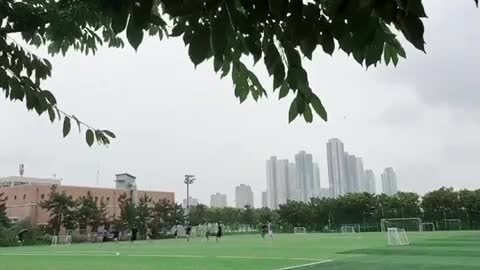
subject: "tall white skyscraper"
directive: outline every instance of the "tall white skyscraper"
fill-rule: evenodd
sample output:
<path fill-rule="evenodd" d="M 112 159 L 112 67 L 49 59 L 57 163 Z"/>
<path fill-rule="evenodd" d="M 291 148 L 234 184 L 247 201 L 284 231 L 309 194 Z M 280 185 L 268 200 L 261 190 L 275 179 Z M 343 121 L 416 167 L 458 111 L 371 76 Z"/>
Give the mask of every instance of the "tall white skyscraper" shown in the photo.
<path fill-rule="evenodd" d="M 355 176 L 354 192 L 367 192 L 367 187 L 365 183 L 365 174 L 364 169 L 363 162 L 362 158 L 358 157 L 356 157 Z"/>
<path fill-rule="evenodd" d="M 267 192 L 265 191 L 263 192 L 262 193 L 262 203 L 261 207 L 264 208 L 264 207 L 268 207 L 267 194 Z"/>
<path fill-rule="evenodd" d="M 277 167 L 277 156 L 273 156 L 268 160 L 266 162 L 267 186 L 267 205 L 270 209 L 274 209 L 278 206 L 276 192 L 277 171 L 276 167 Z"/>
<path fill-rule="evenodd" d="M 394 172 L 393 168 L 389 167 L 384 169 L 384 171 L 381 176 L 382 182 L 383 193 L 389 195 L 393 195 L 397 193 L 398 192 L 397 185 L 397 177 L 395 172 Z"/>
<path fill-rule="evenodd" d="M 243 208 L 247 205 L 251 206 L 252 208 L 254 207 L 254 203 L 253 192 L 250 186 L 249 185 L 241 184 L 242 185 L 236 187 L 235 190 L 235 203 L 237 208 Z"/>
<path fill-rule="evenodd" d="M 314 188 L 313 197 L 320 197 L 320 176 L 320 172 L 318 163 L 314 163 L 313 166 L 313 184 Z"/>
<path fill-rule="evenodd" d="M 228 207 L 227 206 L 227 196 L 226 194 L 222 194 L 217 192 L 217 193 L 211 195 L 210 198 L 210 203 L 211 207 L 220 208 Z"/>
<path fill-rule="evenodd" d="M 347 187 L 347 175 L 346 160 L 344 150 L 344 146 L 342 142 L 337 138 L 333 138 L 328 141 L 327 146 L 327 155 L 328 171 L 329 179 L 330 195 L 334 198 L 342 195 L 346 193 Z"/>
<path fill-rule="evenodd" d="M 267 206 L 271 209 L 278 209 L 279 205 L 284 204 L 289 200 L 295 200 L 297 191 L 297 184 L 295 176 L 294 167 L 289 161 L 285 159 L 281 160 L 277 159 L 278 158 L 274 156 L 266 161 L 267 177 Z"/>
<path fill-rule="evenodd" d="M 371 170 L 366 170 L 365 172 L 365 176 L 366 192 L 367 192 L 371 194 L 375 194 L 376 192 L 376 184 L 374 172 Z"/>
<path fill-rule="evenodd" d="M 307 202 L 311 197 L 314 197 L 314 182 L 313 177 L 314 179 L 313 166 L 313 159 L 312 155 L 305 152 L 305 151 L 301 151 L 295 155 L 295 165 L 296 179 L 300 191 L 299 197 L 299 201 Z"/>
<path fill-rule="evenodd" d="M 300 199 L 300 193 L 301 193 L 300 189 L 300 185 L 297 180 L 296 175 L 296 169 L 295 171 L 296 166 L 295 163 L 289 163 L 289 167 L 288 190 L 288 200 L 297 201 L 301 200 Z"/>
<path fill-rule="evenodd" d="M 196 198 L 192 198 L 190 195 L 189 199 L 190 197 L 189 204 L 190 202 L 190 207 L 196 206 L 199 205 L 199 200 Z M 187 208 L 187 203 L 188 203 L 186 198 L 184 199 L 183 200 L 182 206 L 185 208 Z"/>

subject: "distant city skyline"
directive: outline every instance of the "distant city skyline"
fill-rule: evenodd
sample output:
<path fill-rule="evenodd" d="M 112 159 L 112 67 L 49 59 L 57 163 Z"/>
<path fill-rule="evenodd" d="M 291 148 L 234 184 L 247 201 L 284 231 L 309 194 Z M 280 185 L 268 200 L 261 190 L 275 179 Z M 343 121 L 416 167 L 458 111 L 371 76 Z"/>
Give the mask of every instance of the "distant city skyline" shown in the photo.
<path fill-rule="evenodd" d="M 392 167 L 388 167 L 386 168 L 385 168 L 381 176 L 382 182 L 382 193 L 389 195 L 393 195 L 397 193 L 398 191 L 397 181 L 397 177 L 395 172 Z"/>
<path fill-rule="evenodd" d="M 238 208 L 243 208 L 248 205 L 254 208 L 255 207 L 254 202 L 254 195 L 251 186 L 244 184 L 240 184 L 240 185 L 235 187 L 235 207 Z"/>
<path fill-rule="evenodd" d="M 227 201 L 227 196 L 228 195 L 217 192 L 217 193 L 211 195 L 210 198 L 210 207 L 219 208 L 223 208 L 228 206 Z"/>

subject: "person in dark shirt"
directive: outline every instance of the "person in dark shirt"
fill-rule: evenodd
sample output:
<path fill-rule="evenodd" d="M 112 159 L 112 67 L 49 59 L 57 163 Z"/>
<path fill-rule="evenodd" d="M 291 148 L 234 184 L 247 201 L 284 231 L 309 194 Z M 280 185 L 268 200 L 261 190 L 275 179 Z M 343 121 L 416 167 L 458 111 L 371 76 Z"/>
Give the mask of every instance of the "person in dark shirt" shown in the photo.
<path fill-rule="evenodd" d="M 113 232 L 113 239 L 115 243 L 118 243 L 119 239 L 119 232 L 116 228 Z"/>
<path fill-rule="evenodd" d="M 220 223 L 219 221 L 218 226 L 216 237 L 216 242 L 218 243 L 223 234 L 222 227 L 221 221 Z"/>
<path fill-rule="evenodd" d="M 137 238 L 138 230 L 136 226 L 134 226 L 131 231 L 131 239 L 129 239 L 133 242 L 137 240 Z"/>
<path fill-rule="evenodd" d="M 261 235 L 264 240 L 266 234 L 268 233 L 268 229 L 267 224 L 262 224 L 261 227 Z"/>
<path fill-rule="evenodd" d="M 192 228 L 189 224 L 186 228 L 187 243 L 188 242 L 189 242 L 191 235 Z"/>

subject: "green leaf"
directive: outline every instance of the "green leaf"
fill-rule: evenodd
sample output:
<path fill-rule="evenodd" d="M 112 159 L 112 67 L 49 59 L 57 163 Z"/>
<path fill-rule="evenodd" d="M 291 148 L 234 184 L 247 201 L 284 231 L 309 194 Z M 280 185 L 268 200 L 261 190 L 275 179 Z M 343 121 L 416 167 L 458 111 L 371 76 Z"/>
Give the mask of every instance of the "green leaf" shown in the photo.
<path fill-rule="evenodd" d="M 269 4 L 269 8 L 271 12 L 272 15 L 280 19 L 284 18 L 286 16 L 288 9 L 288 1 L 286 0 L 268 0 Z"/>
<path fill-rule="evenodd" d="M 303 113 L 304 118 L 306 122 L 311 123 L 313 121 L 313 117 L 311 109 L 309 105 L 308 105 L 304 107 L 306 108 L 305 109 Z"/>
<path fill-rule="evenodd" d="M 285 79 L 285 69 L 283 63 L 282 64 L 281 62 L 276 64 L 274 72 L 274 82 L 273 86 L 274 90 L 281 86 Z"/>
<path fill-rule="evenodd" d="M 279 99 L 281 99 L 288 95 L 289 91 L 290 90 L 287 82 L 283 82 L 280 88 L 279 95 Z"/>
<path fill-rule="evenodd" d="M 50 107 L 46 110 L 48 110 L 49 118 L 52 123 L 55 121 L 56 114 L 55 113 L 54 109 L 51 107 Z"/>
<path fill-rule="evenodd" d="M 225 16 L 220 16 L 215 20 L 211 26 L 210 37 L 211 47 L 215 56 L 216 55 L 217 56 L 224 55 L 227 48 L 227 33 L 226 29 L 227 25 L 227 21 L 223 19 L 224 17 Z"/>
<path fill-rule="evenodd" d="M 384 60 L 386 65 L 388 66 L 391 60 L 392 56 L 391 57 L 392 51 L 392 49 L 390 45 L 389 44 L 385 44 L 384 49 Z"/>
<path fill-rule="evenodd" d="M 297 98 L 295 98 L 292 102 L 290 106 L 289 113 L 289 123 L 290 123 L 296 118 L 298 114 L 297 107 Z"/>
<path fill-rule="evenodd" d="M 70 119 L 69 117 L 65 116 L 63 124 L 63 137 L 66 137 L 69 133 L 71 128 L 71 124 Z"/>
<path fill-rule="evenodd" d="M 276 66 L 281 63 L 282 60 L 277 48 L 272 39 L 268 44 L 265 53 L 264 59 L 265 65 L 270 76 L 274 74 L 275 72 Z"/>
<path fill-rule="evenodd" d="M 143 39 L 143 29 L 137 25 L 134 20 L 134 18 L 131 14 L 128 24 L 127 31 L 126 35 L 129 42 L 132 47 L 136 50 L 137 50 Z"/>
<path fill-rule="evenodd" d="M 94 136 L 94 132 L 90 129 L 88 129 L 86 133 L 86 141 L 89 147 L 91 147 L 92 146 L 95 139 Z"/>
<path fill-rule="evenodd" d="M 51 92 L 47 90 L 44 90 L 43 89 L 42 94 L 48 101 L 51 105 L 53 105 L 57 104 L 56 98 L 54 96 Z"/>
<path fill-rule="evenodd" d="M 315 111 L 324 121 L 327 121 L 328 119 L 327 113 L 321 101 L 318 97 L 318 96 L 312 93 L 312 94 L 310 98 L 310 103 Z"/>
<path fill-rule="evenodd" d="M 423 0 L 408 0 L 406 9 L 407 13 L 412 13 L 419 17 L 427 17 L 427 15 L 426 15 L 422 1 Z"/>
<path fill-rule="evenodd" d="M 112 132 L 108 130 L 102 130 L 102 132 L 106 134 L 108 136 L 112 138 L 116 138 L 115 134 Z"/>
<path fill-rule="evenodd" d="M 335 45 L 333 37 L 331 33 L 327 32 L 323 34 L 322 33 L 321 40 L 322 47 L 324 51 L 324 52 L 330 55 L 332 55 L 334 51 L 335 47 Z"/>
<path fill-rule="evenodd" d="M 125 30 L 128 18 L 128 10 L 125 6 L 121 4 L 123 2 L 119 1 L 115 1 L 119 3 L 116 3 L 123 6 L 119 7 L 117 11 L 113 13 L 112 18 L 111 26 L 114 33 L 117 34 Z"/>
<path fill-rule="evenodd" d="M 425 52 L 424 29 L 424 25 L 421 19 L 411 14 L 406 15 L 402 12 L 399 12 L 398 18 L 400 26 L 400 29 L 404 35 L 406 39 L 412 43 L 416 48 Z"/>
<path fill-rule="evenodd" d="M 214 59 L 214 71 L 217 72 L 221 69 L 223 65 L 223 61 L 222 56 L 215 56 Z"/>
<path fill-rule="evenodd" d="M 300 47 L 303 54 L 310 60 L 312 60 L 312 56 L 313 52 L 316 48 L 317 44 L 317 41 L 313 35 L 301 41 L 301 45 Z"/>
<path fill-rule="evenodd" d="M 207 27 L 199 27 L 196 32 L 192 34 L 192 38 L 189 45 L 189 55 L 192 62 L 194 63 L 195 67 L 202 62 L 207 59 L 210 54 L 211 50 L 210 43 L 210 29 Z"/>

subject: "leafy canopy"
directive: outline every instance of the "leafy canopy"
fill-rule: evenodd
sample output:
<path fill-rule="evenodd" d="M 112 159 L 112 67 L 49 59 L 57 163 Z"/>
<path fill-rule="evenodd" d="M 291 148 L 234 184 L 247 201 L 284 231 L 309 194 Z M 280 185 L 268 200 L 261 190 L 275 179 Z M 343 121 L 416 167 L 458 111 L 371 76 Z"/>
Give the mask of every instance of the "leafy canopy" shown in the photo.
<path fill-rule="evenodd" d="M 0 6 L 0 85 L 7 99 L 23 101 L 28 110 L 34 110 L 40 115 L 46 113 L 51 121 L 63 119 L 63 136 L 69 135 L 72 120 L 80 127 L 86 127 L 85 140 L 90 147 L 95 141 L 101 144 L 108 144 L 115 136 L 112 132 L 95 128 L 81 121 L 75 116 L 61 111 L 53 94 L 42 86 L 42 82 L 51 75 L 52 66 L 47 59 L 43 59 L 19 45 L 12 37 L 14 33 L 21 33 L 22 38 L 27 44 L 35 46 L 47 46 L 50 54 L 64 54 L 73 49 L 86 54 L 95 53 L 99 46 L 124 47 L 124 35 L 131 46 L 138 49 L 146 34 L 162 37 L 182 38 L 188 49 L 189 57 L 195 66 L 212 59 L 214 71 L 221 74 L 222 78 L 230 74 L 234 87 L 234 94 L 242 103 L 250 96 L 255 100 L 267 95 L 266 89 L 251 70 L 251 63 L 263 62 L 272 80 L 272 90 L 277 91 L 280 99 L 290 94 L 294 96 L 288 115 L 290 122 L 302 115 L 306 122 L 312 122 L 314 112 L 327 122 L 328 117 L 325 107 L 310 85 L 307 71 L 303 67 L 304 58 L 312 60 L 316 49 L 330 55 L 340 49 L 367 68 L 381 63 L 397 65 L 400 58 L 406 58 L 406 52 L 397 38 L 397 33 L 401 33 L 417 49 L 425 51 L 423 19 L 427 17 L 422 0 L 215 0 L 32 0 L 25 1 L 2 0 Z"/>

